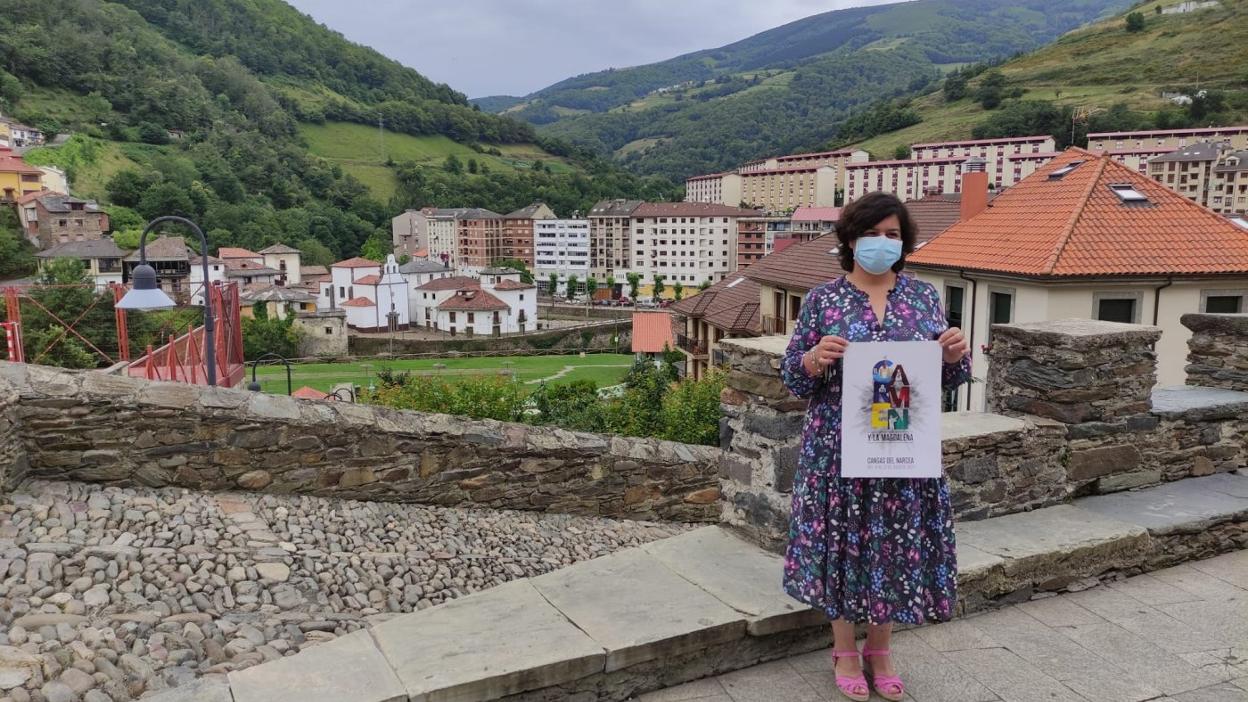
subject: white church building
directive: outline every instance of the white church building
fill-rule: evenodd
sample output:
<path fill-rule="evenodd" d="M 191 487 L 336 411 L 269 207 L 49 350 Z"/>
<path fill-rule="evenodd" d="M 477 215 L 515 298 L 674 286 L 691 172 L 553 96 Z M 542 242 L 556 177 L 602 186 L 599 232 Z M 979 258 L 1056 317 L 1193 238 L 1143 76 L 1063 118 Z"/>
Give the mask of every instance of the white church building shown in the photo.
<path fill-rule="evenodd" d="M 321 284 L 317 300 L 318 309 L 341 309 L 345 311 L 348 327 L 361 331 L 384 331 L 389 329 L 392 313 L 397 331 L 409 328 L 411 311 L 408 283 L 401 273 L 395 257 L 392 253 L 383 264 L 357 257 L 333 264 L 330 269 L 331 280 Z"/>
<path fill-rule="evenodd" d="M 485 336 L 532 331 L 536 329 L 537 309 L 537 291 L 533 284 L 523 283 L 519 272 L 508 269 L 484 269 L 480 277 L 454 276 L 433 279 L 414 288 L 412 303 L 414 325 L 457 334 L 480 335 Z"/>

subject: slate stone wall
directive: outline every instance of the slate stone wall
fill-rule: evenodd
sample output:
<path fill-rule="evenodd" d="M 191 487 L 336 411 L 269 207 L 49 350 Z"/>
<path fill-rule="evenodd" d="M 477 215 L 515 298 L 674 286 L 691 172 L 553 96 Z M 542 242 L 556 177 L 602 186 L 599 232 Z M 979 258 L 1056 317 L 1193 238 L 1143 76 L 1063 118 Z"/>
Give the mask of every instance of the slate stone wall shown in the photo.
<path fill-rule="evenodd" d="M 25 450 L 19 435 L 18 404 L 19 395 L 8 382 L 0 378 L 0 489 L 8 491 L 25 476 L 27 468 Z"/>
<path fill-rule="evenodd" d="M 155 486 L 171 485 L 204 490 L 245 490 L 458 506 L 473 506 L 636 518 L 709 522 L 717 520 L 719 449 L 646 439 L 626 438 L 341 403 L 331 403 L 237 390 L 155 382 L 96 373 L 0 363 L 0 381 L 7 377 L 22 396 L 16 411 L 32 477 Z"/>
<path fill-rule="evenodd" d="M 1187 385 L 1248 391 L 1248 314 L 1200 314 L 1192 313 L 1181 316 L 1181 323 L 1193 332 L 1188 343 Z"/>
<path fill-rule="evenodd" d="M 1081 494 L 1112 492 L 1248 467 L 1248 393 L 1212 388 L 1155 388 L 1156 358 L 1153 348 L 1161 333 L 1156 328 L 1080 320 L 994 327 L 987 390 L 990 413 L 951 413 L 944 416 L 943 458 L 956 519 L 980 519 L 1056 504 Z M 776 336 L 722 341 L 728 368 L 728 386 L 722 393 L 721 447 L 726 450 L 720 466 L 724 521 L 758 544 L 778 551 L 787 540 L 789 512 L 806 402 L 792 397 L 781 382 L 778 368 L 788 338 Z M 1248 341 L 1248 330 L 1235 326 L 1218 347 L 1238 349 Z M 1226 329 L 1223 321 L 1207 328 Z"/>

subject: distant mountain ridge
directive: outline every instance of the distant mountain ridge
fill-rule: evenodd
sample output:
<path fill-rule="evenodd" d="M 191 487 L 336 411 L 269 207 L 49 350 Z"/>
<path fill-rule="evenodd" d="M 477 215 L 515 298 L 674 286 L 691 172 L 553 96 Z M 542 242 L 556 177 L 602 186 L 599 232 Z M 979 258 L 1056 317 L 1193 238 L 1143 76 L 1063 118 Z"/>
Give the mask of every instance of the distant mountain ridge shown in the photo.
<path fill-rule="evenodd" d="M 833 11 L 798 20 L 718 48 L 699 51 L 649 65 L 590 73 L 566 79 L 521 99 L 500 95 L 473 101 L 476 105 L 529 121 L 545 132 L 616 156 L 640 172 L 682 177 L 696 171 L 717 169 L 803 143 L 817 143 L 835 137 L 835 125 L 852 110 L 872 101 L 920 88 L 937 80 L 940 70 L 1032 50 L 1081 25 L 1124 9 L 1131 0 L 1008 0 L 917 0 L 905 3 Z M 844 71 L 862 71 L 878 80 L 878 91 L 861 84 Z M 708 128 L 713 117 L 718 126 Z"/>

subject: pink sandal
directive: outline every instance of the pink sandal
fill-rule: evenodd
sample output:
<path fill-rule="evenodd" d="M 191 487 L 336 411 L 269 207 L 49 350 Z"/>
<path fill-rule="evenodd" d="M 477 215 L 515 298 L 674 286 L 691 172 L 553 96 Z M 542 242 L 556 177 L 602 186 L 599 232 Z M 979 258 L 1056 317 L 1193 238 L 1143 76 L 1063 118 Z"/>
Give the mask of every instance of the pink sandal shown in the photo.
<path fill-rule="evenodd" d="M 856 676 L 846 676 L 836 675 L 835 680 L 838 690 L 847 698 L 856 702 L 867 702 L 870 698 L 870 689 L 864 675 L 860 673 Z M 859 657 L 858 649 L 847 651 L 831 651 L 835 674 L 835 663 L 840 658 Z"/>
<path fill-rule="evenodd" d="M 905 685 L 899 676 L 894 675 L 890 676 L 872 674 L 871 679 L 872 685 L 877 693 L 891 702 L 901 702 L 905 696 Z M 871 657 L 884 656 L 890 656 L 891 652 L 887 649 L 867 649 L 862 650 L 862 656 L 864 660 L 864 669 L 868 667 L 867 659 Z"/>

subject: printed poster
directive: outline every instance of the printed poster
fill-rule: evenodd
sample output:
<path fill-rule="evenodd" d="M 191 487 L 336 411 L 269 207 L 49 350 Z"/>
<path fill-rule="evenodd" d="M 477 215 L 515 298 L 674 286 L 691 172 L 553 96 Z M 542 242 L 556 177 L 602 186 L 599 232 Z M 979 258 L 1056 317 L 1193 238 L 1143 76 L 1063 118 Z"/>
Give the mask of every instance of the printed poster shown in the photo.
<path fill-rule="evenodd" d="M 942 475 L 941 405 L 942 349 L 936 341 L 907 342 L 851 342 L 843 358 L 842 392 L 842 477 L 882 478 L 936 478 Z"/>

